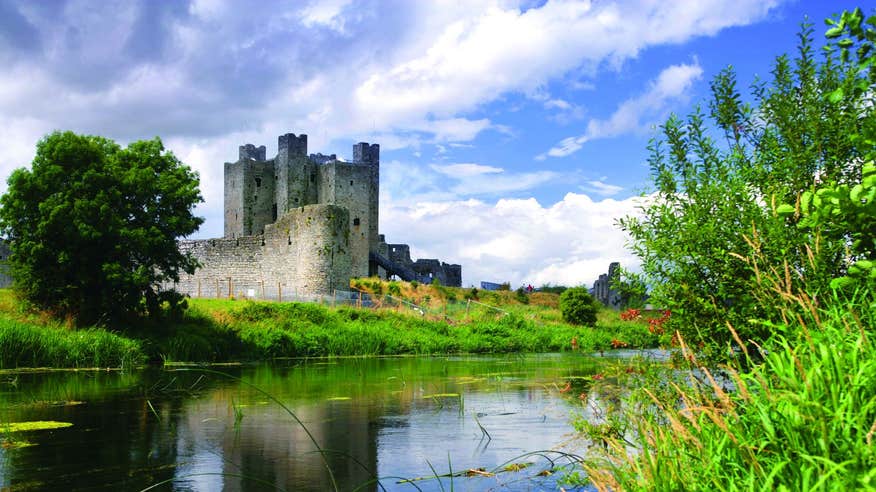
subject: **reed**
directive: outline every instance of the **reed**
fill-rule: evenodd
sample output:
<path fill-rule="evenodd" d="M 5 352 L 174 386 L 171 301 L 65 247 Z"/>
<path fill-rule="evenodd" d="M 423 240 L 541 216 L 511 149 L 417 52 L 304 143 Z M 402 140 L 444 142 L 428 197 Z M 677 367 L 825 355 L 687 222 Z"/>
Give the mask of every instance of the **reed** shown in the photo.
<path fill-rule="evenodd" d="M 870 292 L 861 292 L 852 299 L 827 301 L 818 308 L 811 299 L 796 298 L 792 301 L 807 304 L 785 323 L 769 325 L 775 335 L 763 349 L 743 341 L 731 326 L 727 326 L 739 349 L 733 362 L 717 370 L 698 365 L 695 354 L 682 345 L 685 356 L 692 367 L 688 384 L 675 384 L 662 395 L 643 384 L 628 397 L 625 418 L 627 429 L 625 438 L 634 440 L 635 447 L 620 438 L 609 438 L 584 467 L 592 484 L 601 490 L 876 490 L 876 351 L 873 345 L 876 304 Z"/>
<path fill-rule="evenodd" d="M 0 318 L 0 369 L 10 369 L 23 367 L 126 368 L 143 363 L 144 355 L 138 342 L 101 329 L 70 330 L 55 326 L 41 326 L 24 322 Z"/>

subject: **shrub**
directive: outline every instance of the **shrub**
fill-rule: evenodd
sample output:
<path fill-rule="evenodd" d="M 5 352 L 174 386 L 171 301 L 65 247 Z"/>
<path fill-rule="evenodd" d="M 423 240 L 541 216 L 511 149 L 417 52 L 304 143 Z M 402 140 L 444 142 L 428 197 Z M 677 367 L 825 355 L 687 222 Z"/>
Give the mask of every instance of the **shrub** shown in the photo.
<path fill-rule="evenodd" d="M 598 307 L 595 300 L 584 287 L 576 287 L 565 290 L 561 295 L 559 302 L 560 310 L 564 320 L 573 324 L 593 326 L 597 319 L 597 315 Z"/>
<path fill-rule="evenodd" d="M 529 298 L 526 292 L 523 287 L 519 287 L 515 292 L 515 297 L 517 301 L 523 304 L 529 304 Z"/>

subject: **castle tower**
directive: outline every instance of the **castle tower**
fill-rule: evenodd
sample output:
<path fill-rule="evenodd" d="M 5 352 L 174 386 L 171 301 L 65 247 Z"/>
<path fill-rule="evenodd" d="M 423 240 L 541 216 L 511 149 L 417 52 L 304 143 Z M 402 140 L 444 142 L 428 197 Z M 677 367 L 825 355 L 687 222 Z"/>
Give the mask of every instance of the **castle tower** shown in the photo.
<path fill-rule="evenodd" d="M 225 187 L 224 198 L 224 234 L 226 238 L 237 238 L 243 236 L 249 236 L 262 233 L 264 226 L 273 222 L 277 218 L 271 213 L 275 190 L 274 181 L 274 160 L 266 160 L 266 146 L 257 147 L 251 143 L 239 147 L 239 160 L 233 163 L 225 163 L 224 170 Z"/>
<path fill-rule="evenodd" d="M 278 151 L 276 169 L 277 182 L 276 191 L 276 200 L 278 215 L 282 215 L 292 209 L 316 203 L 316 172 L 307 155 L 307 134 L 297 135 L 289 133 L 278 137 Z"/>
<path fill-rule="evenodd" d="M 368 250 L 377 252 L 379 243 L 378 227 L 379 217 L 379 145 L 375 144 L 370 145 L 364 142 L 360 142 L 353 146 L 353 157 L 354 163 L 364 166 L 368 169 L 368 177 L 369 183 L 367 191 L 368 215 L 368 228 L 367 232 L 368 244 Z M 378 266 L 374 262 L 369 262 L 368 275 L 378 275 Z"/>

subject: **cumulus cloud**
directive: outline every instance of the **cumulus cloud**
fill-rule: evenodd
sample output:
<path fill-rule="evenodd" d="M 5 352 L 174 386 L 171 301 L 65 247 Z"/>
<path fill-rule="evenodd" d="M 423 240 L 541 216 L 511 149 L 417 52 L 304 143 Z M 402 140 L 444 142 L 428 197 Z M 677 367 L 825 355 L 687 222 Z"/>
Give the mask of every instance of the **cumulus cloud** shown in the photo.
<path fill-rule="evenodd" d="M 620 104 L 608 119 L 591 119 L 584 134 L 564 139 L 545 153 L 539 156 L 539 160 L 543 160 L 545 156 L 556 157 L 564 157 L 580 150 L 586 142 L 596 139 L 612 137 L 641 129 L 647 120 L 652 120 L 663 116 L 669 104 L 684 98 L 693 82 L 701 77 L 702 69 L 697 62 L 690 64 L 673 65 L 664 69 L 650 85 L 649 89 L 644 94 L 627 100 Z"/>
<path fill-rule="evenodd" d="M 649 47 L 676 43 L 761 19 L 780 0 L 689 0 L 683 1 L 619 0 L 610 2 L 485 0 L 460 2 L 376 2 L 369 0 L 290 2 L 267 0 L 257 4 L 219 0 L 100 2 L 72 0 L 63 3 L 10 0 L 0 2 L 0 121 L 5 159 L 0 162 L 2 176 L 32 160 L 36 140 L 55 129 L 102 135 L 123 142 L 160 135 L 170 149 L 200 172 L 206 203 L 198 210 L 208 218 L 199 237 L 218 236 L 222 231 L 221 163 L 234 158 L 241 143 L 267 144 L 271 154 L 277 134 L 308 131 L 312 149 L 348 155 L 349 148 L 337 149 L 338 143 L 363 140 L 380 143 L 383 150 L 466 144 L 491 131 L 518 139 L 516 130 L 477 113 L 486 104 L 512 94 L 537 94 L 556 80 L 585 90 L 603 67 L 617 67 Z M 424 172 L 419 199 L 460 201 L 515 196 L 563 177 L 558 172 L 471 172 L 479 168 L 457 169 L 458 180 L 429 167 L 386 163 L 382 169 L 382 184 L 414 179 L 394 177 Z M 628 127 L 643 107 L 657 107 L 643 97 L 606 120 L 593 120 L 587 135 L 608 135 Z M 680 68 L 660 76 L 648 93 L 656 100 L 670 100 L 692 76 Z M 547 99 L 548 109 L 576 117 L 584 111 L 567 100 Z M 391 203 L 408 196 L 396 186 L 381 186 Z M 556 152 L 569 154 L 579 144 L 574 137 Z"/>
<path fill-rule="evenodd" d="M 463 264 L 463 285 L 479 285 L 480 281 L 509 281 L 516 286 L 525 282 L 537 285 L 548 283 L 568 285 L 590 285 L 601 273 L 605 273 L 610 262 L 617 261 L 630 268 L 637 268 L 638 260 L 625 249 L 626 235 L 615 226 L 616 218 L 636 213 L 640 198 L 621 200 L 606 199 L 595 201 L 585 194 L 568 193 L 560 202 L 544 206 L 534 199 L 505 199 L 489 202 L 474 199 L 437 202 L 384 200 L 381 210 L 383 229 L 389 242 L 412 242 L 412 256 L 422 258 L 438 258 L 444 261 Z"/>

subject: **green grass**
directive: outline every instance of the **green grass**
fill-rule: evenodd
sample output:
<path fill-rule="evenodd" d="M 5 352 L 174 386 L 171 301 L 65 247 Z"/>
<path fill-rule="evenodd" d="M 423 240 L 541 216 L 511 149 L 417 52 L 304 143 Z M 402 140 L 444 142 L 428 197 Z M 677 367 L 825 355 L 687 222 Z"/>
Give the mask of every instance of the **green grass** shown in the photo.
<path fill-rule="evenodd" d="M 612 435 L 599 436 L 605 444 L 585 468 L 592 483 L 602 490 L 876 490 L 876 349 L 873 345 L 876 305 L 871 296 L 860 302 L 832 302 L 830 307 L 817 309 L 811 304 L 793 323 L 770 326 L 776 334 L 766 347 L 769 352 L 763 360 L 740 352 L 738 361 L 721 370 L 706 370 L 688 352 L 688 359 L 694 368 L 685 382 L 667 372 L 651 372 L 629 378 L 626 383 L 638 387 L 625 398 L 624 412 L 605 421 L 616 425 Z M 587 430 L 599 432 L 599 427 L 590 425 Z M 676 385 L 665 384 L 676 379 Z"/>
<path fill-rule="evenodd" d="M 0 344 L 3 368 L 48 366 L 55 367 L 115 367 L 143 362 L 228 362 L 293 357 L 467 353 L 553 352 L 573 350 L 572 339 L 576 340 L 578 351 L 589 352 L 607 350 L 616 346 L 649 347 L 657 345 L 657 338 L 648 332 L 645 323 L 619 322 L 616 314 L 603 314 L 606 319 L 594 328 L 570 325 L 561 321 L 557 310 L 549 301 L 524 305 L 510 301 L 499 310 L 479 305 L 436 301 L 431 312 L 421 315 L 409 309 L 362 309 L 351 307 L 331 307 L 315 304 L 196 299 L 189 299 L 190 308 L 181 319 L 139 322 L 124 326 L 113 326 L 111 331 L 97 328 L 75 330 L 64 328 L 62 324 L 21 309 L 11 292 L 0 290 Z M 124 333 L 124 338 L 112 332 Z"/>
<path fill-rule="evenodd" d="M 27 367 L 70 367 L 81 368 L 128 367 L 142 363 L 144 358 L 138 342 L 101 329 L 70 330 L 59 326 L 42 326 L 14 320 L 0 318 L 0 369 Z"/>

